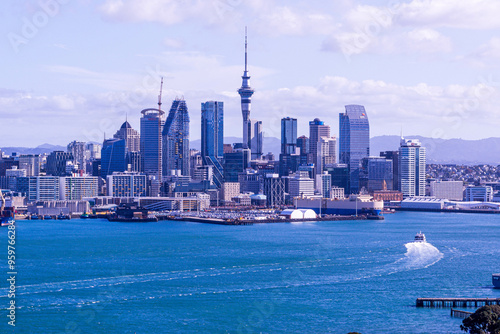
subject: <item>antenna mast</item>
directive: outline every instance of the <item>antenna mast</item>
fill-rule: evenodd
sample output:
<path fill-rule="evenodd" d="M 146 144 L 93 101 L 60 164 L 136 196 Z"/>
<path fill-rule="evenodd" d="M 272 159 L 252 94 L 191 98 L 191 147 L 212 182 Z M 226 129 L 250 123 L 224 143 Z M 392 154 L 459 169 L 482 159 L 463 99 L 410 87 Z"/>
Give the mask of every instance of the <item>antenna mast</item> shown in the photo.
<path fill-rule="evenodd" d="M 161 107 L 162 103 L 161 101 L 162 93 L 163 81 L 163 77 L 161 77 L 161 81 L 160 92 L 158 98 L 158 103 L 159 109 L 161 112 Z"/>
<path fill-rule="evenodd" d="M 247 28 L 245 25 L 245 72 L 247 72 Z"/>

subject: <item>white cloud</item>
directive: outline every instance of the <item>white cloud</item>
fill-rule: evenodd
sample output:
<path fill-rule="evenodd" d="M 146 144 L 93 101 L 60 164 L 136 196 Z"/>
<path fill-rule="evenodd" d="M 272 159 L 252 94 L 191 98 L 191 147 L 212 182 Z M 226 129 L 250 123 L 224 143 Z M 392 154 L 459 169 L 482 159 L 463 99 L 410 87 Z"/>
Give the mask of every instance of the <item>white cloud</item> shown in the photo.
<path fill-rule="evenodd" d="M 496 0 L 471 0 L 467 1 L 445 0 L 434 1 L 430 0 L 414 0 L 409 3 L 404 3 L 396 7 L 396 16 L 395 21 L 399 24 L 403 25 L 420 26 L 447 27 L 465 29 L 494 29 L 500 27 L 500 22 L 497 15 L 500 11 L 500 2 Z"/>
<path fill-rule="evenodd" d="M 493 37 L 486 43 L 480 46 L 479 46 L 477 50 L 465 56 L 459 58 L 459 60 L 464 60 L 469 63 L 475 66 L 484 68 L 485 67 L 496 67 L 500 58 L 500 37 Z"/>

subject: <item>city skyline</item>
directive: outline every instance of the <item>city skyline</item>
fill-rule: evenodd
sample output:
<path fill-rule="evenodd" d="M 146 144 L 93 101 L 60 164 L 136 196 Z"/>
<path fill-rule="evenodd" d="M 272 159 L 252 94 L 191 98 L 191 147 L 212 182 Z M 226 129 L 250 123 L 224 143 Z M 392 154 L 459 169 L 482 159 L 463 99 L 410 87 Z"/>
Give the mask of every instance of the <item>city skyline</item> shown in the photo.
<path fill-rule="evenodd" d="M 238 93 L 244 61 L 243 57 L 244 27 L 248 26 L 250 62 L 254 93 L 252 115 L 263 122 L 264 136 L 279 138 L 281 117 L 298 118 L 298 135 L 307 134 L 307 121 L 316 116 L 332 126 L 332 134 L 338 135 L 335 115 L 347 104 L 362 104 L 369 108 L 374 131 L 373 135 L 409 133 L 430 137 L 476 139 L 496 136 L 500 118 L 495 112 L 500 99 L 495 61 L 500 54 L 499 24 L 492 13 L 498 12 L 499 4 L 490 0 L 479 0 L 460 5 L 448 0 L 440 1 L 440 5 L 415 0 L 388 5 L 382 1 L 343 1 L 332 4 L 304 4 L 297 0 L 284 5 L 274 1 L 227 2 L 220 0 L 201 3 L 188 1 L 179 7 L 175 1 L 165 0 L 138 6 L 136 1 L 44 1 L 52 7 L 31 2 L 2 4 L 4 34 L 2 56 L 7 65 L 0 87 L 0 114 L 2 118 L 3 146 L 36 146 L 43 143 L 65 145 L 72 140 L 102 142 L 104 133 L 114 133 L 127 118 L 134 129 L 139 129 L 140 110 L 154 106 L 161 75 L 165 77 L 164 99 L 169 102 L 182 95 L 193 113 L 192 140 L 200 139 L 198 107 L 204 100 L 224 101 L 228 126 L 225 136 L 241 136 L 241 113 Z M 19 130 L 27 131 L 32 136 L 18 136 Z"/>

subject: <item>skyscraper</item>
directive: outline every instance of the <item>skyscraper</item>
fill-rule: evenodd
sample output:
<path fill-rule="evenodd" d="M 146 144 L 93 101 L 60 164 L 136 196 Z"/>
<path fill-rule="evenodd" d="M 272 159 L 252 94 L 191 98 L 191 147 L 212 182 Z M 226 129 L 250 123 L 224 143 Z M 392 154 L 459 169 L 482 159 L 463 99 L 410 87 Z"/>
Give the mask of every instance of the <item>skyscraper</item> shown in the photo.
<path fill-rule="evenodd" d="M 164 123 L 164 113 L 161 109 L 149 108 L 141 111 L 142 115 L 140 122 L 141 129 L 140 134 L 141 167 L 143 172 L 150 177 L 152 177 L 161 183 L 162 171 L 162 130 Z"/>
<path fill-rule="evenodd" d="M 171 171 L 180 170 L 183 176 L 189 176 L 189 164 L 190 160 L 189 143 L 189 126 L 190 120 L 186 103 L 184 99 L 175 99 L 173 102 L 163 130 L 163 175 L 167 176 L 171 174 Z"/>
<path fill-rule="evenodd" d="M 299 151 L 300 155 L 306 155 L 308 154 L 309 146 L 309 138 L 305 136 L 300 136 L 302 137 L 297 138 L 297 148 L 299 148 Z"/>
<path fill-rule="evenodd" d="M 361 159 L 369 156 L 369 124 L 367 115 L 364 107 L 360 105 L 345 105 L 345 113 L 339 113 L 339 163 L 347 164 L 349 169 L 349 189 L 346 189 L 348 194 L 358 193 L 360 191 L 359 182 L 359 172 Z"/>
<path fill-rule="evenodd" d="M 140 136 L 138 132 L 132 128 L 130 124 L 126 120 L 122 125 L 120 129 L 118 130 L 114 136 L 114 138 L 123 139 L 126 141 L 126 145 L 128 152 L 136 152 L 140 151 Z"/>
<path fill-rule="evenodd" d="M 223 102 L 209 101 L 201 104 L 201 154 L 203 165 L 208 166 L 213 166 L 213 171 L 212 175 L 213 181 L 219 188 L 223 182 L 223 168 L 220 162 L 223 158 L 224 154 L 223 147 L 223 116 Z"/>
<path fill-rule="evenodd" d="M 263 138 L 262 125 L 262 121 L 258 121 L 256 120 L 252 119 L 248 121 L 249 127 L 249 141 L 248 146 L 251 151 L 251 160 L 257 160 L 261 158 L 263 154 Z"/>
<path fill-rule="evenodd" d="M 126 143 L 124 139 L 113 138 L 105 140 L 101 152 L 101 177 L 105 179 L 107 175 L 109 175 L 115 172 L 124 172 L 127 168 L 127 164 L 126 155 L 127 151 L 126 147 Z"/>
<path fill-rule="evenodd" d="M 316 167 L 316 174 L 323 174 L 324 169 L 328 165 L 333 165 L 336 161 L 336 145 L 337 141 L 335 137 L 330 138 L 326 137 L 320 137 L 317 147 L 317 155 L 315 163 Z"/>
<path fill-rule="evenodd" d="M 243 120 L 243 146 L 248 145 L 250 148 L 250 143 L 251 137 L 250 128 L 251 128 L 250 124 L 251 98 L 254 92 L 254 91 L 250 86 L 250 77 L 248 73 L 247 62 L 247 36 L 245 31 L 245 66 L 244 73 L 242 77 L 242 85 L 239 89 L 238 92 L 241 97 L 241 105 Z"/>
<path fill-rule="evenodd" d="M 281 154 L 295 154 L 297 146 L 297 119 L 288 117 L 281 119 Z"/>
<path fill-rule="evenodd" d="M 321 137 L 330 137 L 330 127 L 318 118 L 317 118 L 309 122 L 310 135 L 309 138 L 309 153 L 308 162 L 311 163 L 317 164 L 318 148 L 318 144 Z M 321 175 L 321 171 L 316 168 L 316 173 Z"/>
<path fill-rule="evenodd" d="M 426 181 L 425 177 L 426 171 L 426 150 L 424 146 L 423 148 L 418 140 L 408 139 L 401 138 L 399 153 L 399 178 L 400 190 L 403 194 L 403 197 L 421 196 L 425 196 L 425 189 Z"/>

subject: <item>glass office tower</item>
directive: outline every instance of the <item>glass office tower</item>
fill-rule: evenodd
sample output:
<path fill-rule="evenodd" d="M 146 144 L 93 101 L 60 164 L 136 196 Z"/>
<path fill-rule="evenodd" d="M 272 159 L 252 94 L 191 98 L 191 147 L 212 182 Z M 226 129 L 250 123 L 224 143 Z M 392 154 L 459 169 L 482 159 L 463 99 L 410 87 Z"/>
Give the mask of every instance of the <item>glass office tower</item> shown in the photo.
<path fill-rule="evenodd" d="M 369 132 L 369 123 L 366 111 L 363 105 L 345 105 L 345 112 L 339 114 L 339 163 L 347 164 L 349 169 L 349 186 L 346 190 L 347 194 L 359 193 L 360 189 L 359 182 L 359 178 L 360 164 L 362 159 L 369 156 L 369 145 L 370 141 Z"/>

